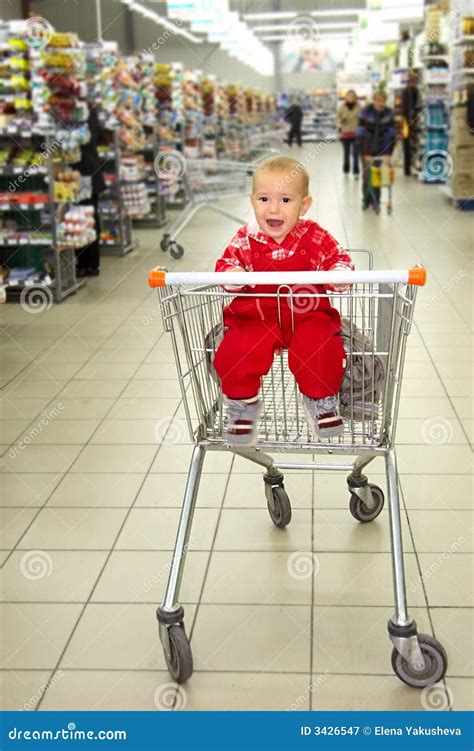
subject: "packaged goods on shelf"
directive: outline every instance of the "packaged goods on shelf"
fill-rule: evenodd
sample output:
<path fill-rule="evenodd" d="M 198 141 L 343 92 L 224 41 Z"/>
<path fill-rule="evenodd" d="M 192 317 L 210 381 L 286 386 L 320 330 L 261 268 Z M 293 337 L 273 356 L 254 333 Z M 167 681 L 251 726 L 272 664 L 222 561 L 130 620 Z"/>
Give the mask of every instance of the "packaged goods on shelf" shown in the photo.
<path fill-rule="evenodd" d="M 151 210 L 148 194 L 146 186 L 142 181 L 138 183 L 126 183 L 122 186 L 123 200 L 126 211 L 129 216 L 141 216 L 148 215 Z"/>
<path fill-rule="evenodd" d="M 451 120 L 451 142 L 453 147 L 455 148 L 463 146 L 473 147 L 474 131 L 470 129 L 467 119 L 467 105 L 459 105 L 457 106 L 453 106 Z"/>
<path fill-rule="evenodd" d="M 468 119 L 468 99 L 474 83 L 473 67 L 474 55 L 474 10 L 472 0 L 452 0 L 451 12 L 456 17 L 450 25 L 452 48 L 452 61 L 450 93 L 450 114 L 449 147 L 452 168 L 448 177 L 447 189 L 443 191 L 452 199 L 459 208 L 474 208 L 474 130 L 470 129 Z"/>
<path fill-rule="evenodd" d="M 57 242 L 59 250 L 70 248 L 79 249 L 88 245 L 96 239 L 96 235 L 94 217 L 94 210 L 92 206 L 76 206 L 65 212 L 63 219 L 57 226 Z"/>

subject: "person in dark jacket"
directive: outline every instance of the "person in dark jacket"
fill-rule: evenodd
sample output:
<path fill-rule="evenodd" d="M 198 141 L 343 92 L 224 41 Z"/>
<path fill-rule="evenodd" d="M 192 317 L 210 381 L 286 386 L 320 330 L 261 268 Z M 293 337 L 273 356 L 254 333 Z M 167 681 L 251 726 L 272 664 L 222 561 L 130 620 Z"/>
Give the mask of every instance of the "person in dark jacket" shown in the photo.
<path fill-rule="evenodd" d="M 91 177 L 91 183 L 92 193 L 91 197 L 80 202 L 85 205 L 92 205 L 94 209 L 95 226 L 97 235 L 95 240 L 87 246 L 77 251 L 76 255 L 78 276 L 98 276 L 100 272 L 100 244 L 101 226 L 99 210 L 99 202 L 100 194 L 105 188 L 105 183 L 101 168 L 102 164 L 97 148 L 99 140 L 100 126 L 99 120 L 95 106 L 91 103 L 89 107 L 88 125 L 90 132 L 90 138 L 89 142 L 81 146 L 81 161 L 74 166 L 80 171 L 81 175 Z"/>
<path fill-rule="evenodd" d="M 302 147 L 301 127 L 303 116 L 303 112 L 298 102 L 295 102 L 290 106 L 285 115 L 285 121 L 290 124 L 290 129 L 288 135 L 288 145 L 291 146 L 295 137 L 299 147 Z"/>
<path fill-rule="evenodd" d="M 403 142 L 404 164 L 404 175 L 411 176 L 412 156 L 416 142 L 417 132 L 417 119 L 422 107 L 420 94 L 417 85 L 417 77 L 415 71 L 409 71 L 407 85 L 402 94 L 402 99 L 401 106 L 403 121 Z"/>
<path fill-rule="evenodd" d="M 363 208 L 367 208 L 371 202 L 377 209 L 380 204 L 380 187 L 374 187 L 368 190 L 368 182 L 370 178 L 370 165 L 390 164 L 390 160 L 395 142 L 395 131 L 393 110 L 386 106 L 387 94 L 379 89 L 373 96 L 373 102 L 362 109 L 360 113 L 357 134 L 359 145 L 359 152 L 362 156 L 363 164 Z"/>

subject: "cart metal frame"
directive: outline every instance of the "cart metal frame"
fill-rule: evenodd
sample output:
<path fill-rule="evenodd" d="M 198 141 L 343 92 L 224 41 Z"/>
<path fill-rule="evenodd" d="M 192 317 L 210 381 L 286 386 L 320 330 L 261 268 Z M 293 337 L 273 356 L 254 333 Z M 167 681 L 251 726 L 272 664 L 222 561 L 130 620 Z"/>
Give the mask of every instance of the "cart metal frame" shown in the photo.
<path fill-rule="evenodd" d="M 426 272 L 420 268 L 404 271 L 373 271 L 369 271 L 341 272 L 294 272 L 284 275 L 285 283 L 281 284 L 281 275 L 273 273 L 167 273 L 160 268 L 150 272 L 150 285 L 158 288 L 165 331 L 171 334 L 186 419 L 194 446 L 165 597 L 157 612 L 160 636 L 171 675 L 178 683 L 187 680 L 193 671 L 191 647 L 184 628 L 184 610 L 178 601 L 203 463 L 207 451 L 230 451 L 264 468 L 264 490 L 271 519 L 277 527 L 285 527 L 291 519 L 291 506 L 284 486 L 282 469 L 308 469 L 348 472 L 349 508 L 354 518 L 363 523 L 371 522 L 381 513 L 385 496 L 380 488 L 370 483 L 363 471 L 376 456 L 384 457 L 388 493 L 395 611 L 388 623 L 388 633 L 393 644 L 392 667 L 401 680 L 419 689 L 442 680 L 447 667 L 447 657 L 442 645 L 431 636 L 419 633 L 407 607 L 395 442 L 396 430 L 407 338 L 411 329 L 418 285 L 424 284 Z M 234 296 L 222 287 L 226 284 L 279 284 L 276 295 L 278 306 L 289 305 L 295 321 L 299 310 L 306 310 L 309 303 L 317 306 L 319 297 L 327 296 L 347 322 L 351 333 L 355 324 L 363 336 L 359 340 L 353 332 L 345 344 L 350 380 L 350 399 L 345 414 L 345 433 L 338 438 L 313 440 L 298 398 L 297 386 L 288 366 L 286 350 L 276 355 L 271 370 L 263 380 L 261 394 L 264 404 L 257 445 L 249 447 L 227 445 L 223 438 L 226 422 L 220 385 L 212 367 L 212 360 L 219 343 L 213 334 L 222 322 L 223 309 Z M 344 461 L 298 462 L 283 460 L 286 452 L 344 457 Z M 356 363 L 362 363 L 362 409 L 356 410 L 354 369 Z M 318 293 L 315 285 L 350 284 L 349 291 Z M 384 382 L 376 388 L 374 381 L 375 368 L 383 363 Z M 255 289 L 239 293 L 261 297 Z M 278 452 L 278 461 L 271 456 L 272 452 Z"/>

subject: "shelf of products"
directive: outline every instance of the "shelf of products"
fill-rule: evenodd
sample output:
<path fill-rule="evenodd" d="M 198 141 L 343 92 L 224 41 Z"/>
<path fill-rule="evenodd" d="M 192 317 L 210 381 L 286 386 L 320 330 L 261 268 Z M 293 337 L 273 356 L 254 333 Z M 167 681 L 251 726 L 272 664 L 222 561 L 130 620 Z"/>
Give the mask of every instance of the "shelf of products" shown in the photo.
<path fill-rule="evenodd" d="M 421 119 L 421 134 L 420 149 L 418 155 L 420 169 L 419 178 L 426 183 L 444 183 L 448 170 L 449 155 L 448 151 L 449 89 L 450 78 L 448 64 L 446 60 L 445 47 L 435 43 L 429 44 L 430 54 L 424 58 L 423 79 L 423 99 L 424 107 Z M 439 56 L 435 49 L 440 50 Z"/>
<path fill-rule="evenodd" d="M 100 242 L 103 252 L 124 255 L 132 250 L 137 246 L 132 237 L 132 223 L 131 216 L 126 210 L 121 180 L 121 155 L 119 130 L 116 128 L 111 131 L 104 129 L 101 134 L 101 139 L 104 143 L 98 147 L 98 153 L 103 162 L 102 170 L 106 186 L 105 191 L 100 195 L 99 209 L 102 225 Z"/>
<path fill-rule="evenodd" d="M 24 22 L 12 22 L 0 25 L 0 119 L 0 258 L 3 295 L 7 300 L 20 298 L 24 288 L 47 287 L 53 300 L 59 301 L 79 288 L 84 282 L 77 282 L 75 271 L 75 251 L 95 238 L 91 209 L 83 206 L 76 210 L 74 204 L 90 196 L 90 181 L 82 178 L 71 166 L 80 157 L 80 145 L 90 137 L 85 120 L 87 113 L 85 101 L 85 56 L 76 35 L 52 33 L 44 48 L 33 48 L 24 42 Z M 14 96 L 16 86 L 21 96 Z"/>
<path fill-rule="evenodd" d="M 469 120 L 468 100 L 474 96 L 474 16 L 472 4 L 463 0 L 452 0 L 452 11 L 456 12 L 457 20 L 452 31 L 452 62 L 451 67 L 453 75 L 450 88 L 450 111 L 449 148 L 451 167 L 446 186 L 443 191 L 455 204 L 458 208 L 474 210 L 474 123 Z"/>

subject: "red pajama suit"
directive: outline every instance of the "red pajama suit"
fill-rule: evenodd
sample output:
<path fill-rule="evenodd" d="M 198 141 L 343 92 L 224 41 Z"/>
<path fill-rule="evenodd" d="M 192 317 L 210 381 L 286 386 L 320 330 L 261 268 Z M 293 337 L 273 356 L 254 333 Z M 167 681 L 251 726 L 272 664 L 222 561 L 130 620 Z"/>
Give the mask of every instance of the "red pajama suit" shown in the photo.
<path fill-rule="evenodd" d="M 338 311 L 331 306 L 327 297 L 313 298 L 304 297 L 280 298 L 280 314 L 276 297 L 260 297 L 264 293 L 276 293 L 277 286 L 228 288 L 240 294 L 224 309 L 225 336 L 215 356 L 214 366 L 221 380 L 223 393 L 231 399 L 249 399 L 258 393 L 262 377 L 268 372 L 272 364 L 275 350 L 284 347 L 288 349 L 288 363 L 302 393 L 313 398 L 321 398 L 337 394 L 342 380 L 345 355 L 340 330 L 340 317 Z M 240 228 L 216 265 L 216 271 L 226 271 L 237 268 L 247 271 L 282 271 L 282 285 L 285 281 L 284 272 L 344 269 L 354 269 L 350 259 L 330 234 L 313 221 L 301 219 L 280 244 L 260 231 L 257 224 Z M 325 287 L 313 285 L 293 286 L 293 292 L 326 293 Z M 258 293 L 258 297 L 245 296 Z"/>

